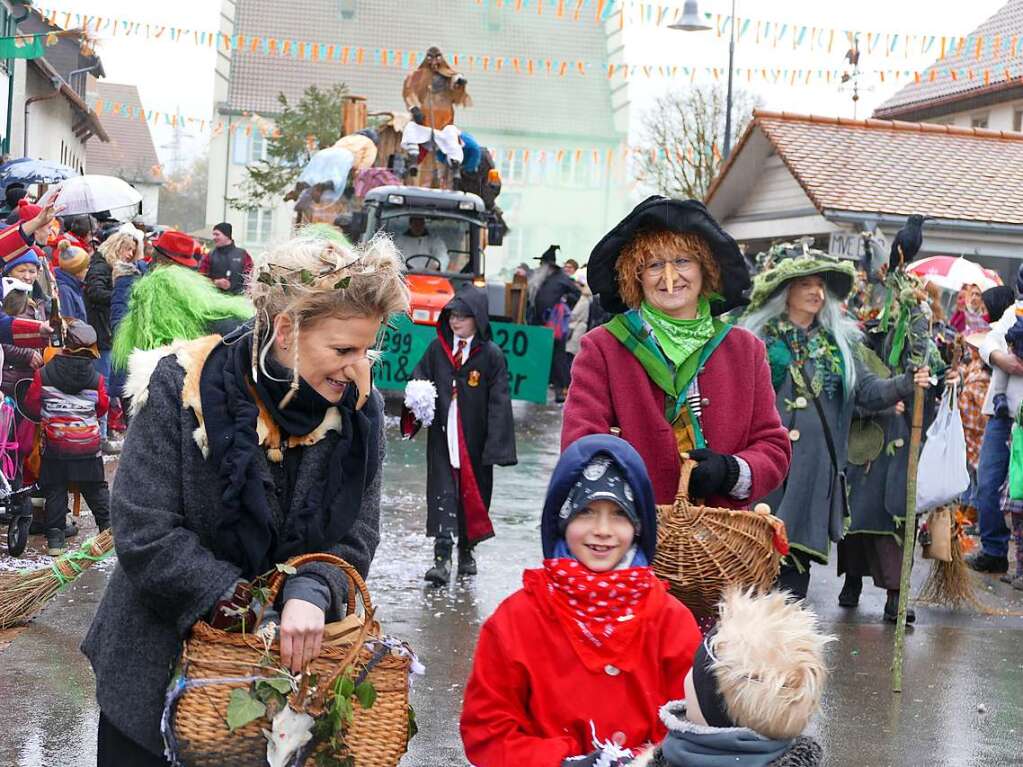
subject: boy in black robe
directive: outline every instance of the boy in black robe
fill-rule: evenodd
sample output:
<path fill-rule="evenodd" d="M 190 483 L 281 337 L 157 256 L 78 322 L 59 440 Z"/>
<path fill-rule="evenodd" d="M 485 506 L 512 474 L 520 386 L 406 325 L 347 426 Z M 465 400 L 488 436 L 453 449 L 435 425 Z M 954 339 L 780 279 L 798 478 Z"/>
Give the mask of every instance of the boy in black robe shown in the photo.
<path fill-rule="evenodd" d="M 424 578 L 437 586 L 448 582 L 455 537 L 458 541 L 458 575 L 476 575 L 477 569 L 471 548 L 494 534 L 489 515 L 495 465 L 510 466 L 517 463 L 507 364 L 502 351 L 491 339 L 486 293 L 480 289 L 467 285 L 442 309 L 437 326 L 437 339 L 430 344 L 414 371 L 406 391 L 406 405 L 402 417 L 403 436 L 411 439 L 421 426 L 428 426 L 427 459 L 427 535 L 435 538 L 434 563 Z"/>

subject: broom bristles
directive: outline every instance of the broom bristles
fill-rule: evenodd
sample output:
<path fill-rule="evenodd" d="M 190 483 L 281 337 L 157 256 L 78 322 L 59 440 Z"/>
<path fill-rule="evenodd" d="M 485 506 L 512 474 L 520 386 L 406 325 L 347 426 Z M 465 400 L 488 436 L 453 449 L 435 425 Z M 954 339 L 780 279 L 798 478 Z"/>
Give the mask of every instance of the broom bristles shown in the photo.
<path fill-rule="evenodd" d="M 960 610 L 969 608 L 986 615 L 1008 615 L 1013 613 L 986 605 L 979 597 L 975 581 L 965 560 L 964 549 L 968 550 L 974 546 L 973 541 L 963 533 L 968 520 L 960 507 L 953 516 L 951 547 L 951 561 L 932 560 L 931 570 L 917 598 L 917 600 L 956 610 Z"/>
<path fill-rule="evenodd" d="M 80 548 L 69 552 L 54 560 L 50 566 L 25 573 L 8 576 L 0 580 L 0 630 L 27 622 L 40 610 L 64 587 L 76 579 L 79 574 L 107 556 L 113 551 L 113 538 L 109 529 L 83 543 Z"/>

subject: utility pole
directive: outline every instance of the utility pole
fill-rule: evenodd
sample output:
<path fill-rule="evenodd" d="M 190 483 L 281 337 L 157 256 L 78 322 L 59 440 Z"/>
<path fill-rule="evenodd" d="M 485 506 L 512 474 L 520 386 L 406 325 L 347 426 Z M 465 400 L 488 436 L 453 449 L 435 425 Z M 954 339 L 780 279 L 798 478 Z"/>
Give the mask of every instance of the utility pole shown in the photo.
<path fill-rule="evenodd" d="M 186 134 L 183 127 L 180 123 L 174 126 L 172 140 L 168 143 L 160 146 L 163 149 L 171 149 L 171 155 L 168 175 L 173 175 L 182 171 L 185 163 L 185 157 L 184 144 L 185 138 L 191 138 L 191 134 Z"/>

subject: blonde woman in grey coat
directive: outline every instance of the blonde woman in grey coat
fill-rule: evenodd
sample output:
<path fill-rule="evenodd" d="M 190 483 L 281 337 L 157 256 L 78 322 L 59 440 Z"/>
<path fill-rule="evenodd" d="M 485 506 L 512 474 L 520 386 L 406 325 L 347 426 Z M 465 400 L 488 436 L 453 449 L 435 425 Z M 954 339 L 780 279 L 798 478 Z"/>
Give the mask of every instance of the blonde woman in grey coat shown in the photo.
<path fill-rule="evenodd" d="M 324 233 L 310 233 L 273 248 L 255 268 L 248 290 L 256 311 L 254 320 L 225 337 L 215 335 L 132 356 L 128 386 L 134 414 L 113 487 L 112 518 L 118 563 L 82 648 L 94 667 L 99 708 L 98 766 L 136 767 L 167 764 L 160 725 L 167 686 L 188 632 L 198 619 L 227 630 L 251 604 L 250 582 L 292 556 L 321 550 L 339 555 L 366 577 L 378 543 L 381 469 L 384 453 L 382 397 L 371 386 L 369 353 L 387 316 L 409 309 L 401 259 L 388 240 L 379 240 L 358 251 Z M 336 619 L 346 601 L 346 587 L 338 571 L 318 563 L 301 567 L 288 581 L 278 602 L 282 663 L 297 673 L 319 654 L 325 622 Z"/>

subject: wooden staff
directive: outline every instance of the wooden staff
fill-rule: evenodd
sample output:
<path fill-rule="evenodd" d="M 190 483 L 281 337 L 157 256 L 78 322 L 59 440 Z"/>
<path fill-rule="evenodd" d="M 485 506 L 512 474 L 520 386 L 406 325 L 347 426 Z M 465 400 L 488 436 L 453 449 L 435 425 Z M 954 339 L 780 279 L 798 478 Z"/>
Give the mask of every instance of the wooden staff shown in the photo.
<path fill-rule="evenodd" d="M 910 587 L 910 580 L 915 546 L 917 477 L 920 449 L 922 439 L 924 402 L 926 389 L 917 385 L 914 390 L 911 433 L 910 437 L 906 494 L 906 510 L 903 534 L 903 555 L 900 590 L 892 671 L 892 692 L 902 692 L 902 675 L 906 621 Z"/>

